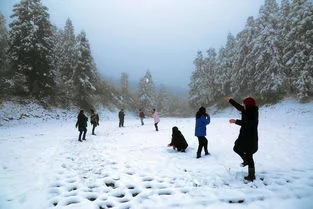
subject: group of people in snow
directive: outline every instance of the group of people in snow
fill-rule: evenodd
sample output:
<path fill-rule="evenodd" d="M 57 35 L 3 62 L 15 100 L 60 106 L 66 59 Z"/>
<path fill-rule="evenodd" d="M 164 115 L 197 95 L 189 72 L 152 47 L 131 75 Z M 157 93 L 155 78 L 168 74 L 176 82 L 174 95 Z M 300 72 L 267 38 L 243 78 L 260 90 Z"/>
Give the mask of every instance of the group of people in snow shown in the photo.
<path fill-rule="evenodd" d="M 81 141 L 86 140 L 87 125 L 88 117 L 85 115 L 84 110 L 80 110 L 80 111 L 77 117 L 76 128 L 78 128 L 79 134 L 79 136 L 78 141 L 83 142 Z M 95 135 L 95 129 L 99 124 L 99 115 L 95 112 L 96 111 L 92 109 L 91 108 L 90 113 L 91 111 L 90 122 L 92 126 L 92 135 Z M 151 116 L 154 120 L 154 125 L 157 132 L 158 130 L 158 124 L 160 121 L 160 119 L 156 110 L 157 109 L 153 109 L 151 115 Z M 125 114 L 124 109 L 121 109 L 118 114 L 119 122 L 119 128 L 124 127 L 124 120 Z M 144 125 L 144 122 L 145 114 L 141 108 L 138 115 L 141 121 L 141 125 Z"/>
<path fill-rule="evenodd" d="M 81 141 L 86 140 L 87 126 L 88 117 L 85 115 L 84 110 L 80 110 L 80 111 L 77 117 L 77 121 L 75 127 L 78 128 L 79 134 L 79 136 L 78 141 L 83 142 Z M 92 135 L 95 135 L 95 129 L 99 124 L 99 116 L 92 108 L 90 111 L 91 113 L 90 120 L 92 127 Z"/>
<path fill-rule="evenodd" d="M 230 119 L 228 123 L 239 125 L 240 127 L 239 135 L 234 144 L 233 151 L 239 155 L 243 161 L 240 165 L 243 167 L 248 166 L 248 175 L 243 178 L 248 181 L 255 181 L 255 166 L 253 156 L 258 150 L 258 107 L 254 98 L 250 97 L 245 98 L 240 104 L 230 97 L 224 97 L 224 100 L 228 101 L 231 105 L 241 112 L 241 119 Z M 211 121 L 210 116 L 207 112 L 205 107 L 200 107 L 195 116 L 195 135 L 198 139 L 198 146 L 196 158 L 201 158 L 202 149 L 205 155 L 211 155 L 208 151 L 208 141 L 206 137 L 206 127 Z M 180 152 L 185 152 L 188 146 L 188 143 L 178 127 L 174 126 L 172 129 L 172 135 L 171 142 L 167 145 Z M 81 110 L 77 118 L 76 128 L 78 126 L 79 135 L 78 141 L 86 140 L 87 124 L 88 118 L 84 115 L 84 111 Z M 99 116 L 92 109 L 91 114 L 91 124 L 93 125 L 92 134 L 96 134 L 94 132 L 95 127 L 99 125 Z M 158 124 L 160 121 L 158 114 L 154 108 L 151 115 L 154 120 L 154 125 L 157 132 L 158 130 Z M 125 114 L 123 108 L 119 113 L 119 127 L 124 127 L 124 118 Z M 146 117 L 141 108 L 138 115 L 141 121 L 141 125 L 144 125 L 143 119 Z M 82 140 L 81 139 L 82 134 L 83 136 Z"/>

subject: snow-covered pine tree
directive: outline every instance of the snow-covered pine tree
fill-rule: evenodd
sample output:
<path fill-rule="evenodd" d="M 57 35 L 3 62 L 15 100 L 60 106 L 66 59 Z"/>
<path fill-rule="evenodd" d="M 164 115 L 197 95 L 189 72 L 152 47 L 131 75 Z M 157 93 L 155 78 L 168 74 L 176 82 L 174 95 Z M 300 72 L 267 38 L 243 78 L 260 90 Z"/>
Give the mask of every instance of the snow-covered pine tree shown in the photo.
<path fill-rule="evenodd" d="M 158 108 L 156 107 L 155 92 L 154 83 L 152 77 L 152 76 L 149 70 L 147 70 L 145 75 L 144 77 L 140 79 L 139 84 L 138 93 L 138 97 L 139 107 L 146 110 L 150 110 L 153 108 Z"/>
<path fill-rule="evenodd" d="M 8 31 L 5 24 L 6 24 L 6 21 L 4 16 L 0 13 L 0 88 L 1 90 L 0 97 L 4 95 L 9 89 L 10 87 L 8 82 L 9 74 L 8 76 L 9 70 L 8 58 L 7 53 L 9 44 L 8 43 Z"/>
<path fill-rule="evenodd" d="M 230 92 L 235 96 L 242 97 L 248 95 L 253 95 L 255 90 L 254 86 L 255 82 L 251 79 L 256 69 L 255 66 L 255 60 L 254 62 L 255 57 L 252 53 L 253 46 L 257 31 L 254 18 L 253 17 L 249 17 L 243 30 L 236 35 L 237 42 L 236 46 L 237 50 L 234 63 L 234 68 L 233 73 L 231 77 L 231 82 L 236 84 L 231 84 L 231 88 Z"/>
<path fill-rule="evenodd" d="M 257 20 L 258 33 L 254 43 L 252 51 L 252 55 L 255 57 L 254 62 L 255 60 L 256 69 L 253 76 L 249 79 L 253 80 L 255 87 L 255 93 L 261 98 L 266 98 L 270 100 L 276 99 L 277 94 L 281 94 L 283 82 L 282 73 L 282 62 L 280 54 L 281 49 L 279 33 L 280 28 L 278 22 L 278 12 L 279 8 L 276 0 L 265 0 L 264 4 L 261 8 L 259 13 L 259 17 Z"/>
<path fill-rule="evenodd" d="M 0 13 L 0 69 L 2 73 L 5 69 L 6 71 L 5 67 L 7 60 L 7 52 L 9 44 L 8 43 L 8 31 L 5 25 L 6 23 L 5 17 Z"/>
<path fill-rule="evenodd" d="M 200 50 L 199 52 L 198 50 L 197 55 L 193 63 L 194 63 L 195 69 L 192 73 L 191 80 L 189 84 L 189 97 L 188 99 L 191 107 L 196 108 L 197 108 L 202 105 L 203 105 L 202 96 L 200 93 L 204 87 L 203 83 L 204 79 L 203 78 L 205 75 L 205 61 L 203 55 L 203 54 Z"/>
<path fill-rule="evenodd" d="M 290 14 L 291 6 L 289 0 L 282 0 L 281 3 L 278 16 L 278 22 L 280 30 L 279 31 L 280 35 L 279 35 L 282 48 L 281 49 L 282 68 L 283 82 L 283 88 L 287 96 L 288 95 L 295 94 L 295 92 L 292 86 L 292 79 L 294 79 L 294 75 L 292 75 L 291 67 L 287 67 L 288 60 L 289 60 L 292 53 L 287 53 L 289 45 L 288 35 L 290 32 L 292 28 L 291 27 L 291 23 Z"/>
<path fill-rule="evenodd" d="M 195 108 L 202 106 L 206 106 L 214 103 L 218 86 L 216 79 L 217 78 L 216 71 L 217 67 L 216 60 L 216 56 L 217 56 L 215 48 L 210 48 L 207 52 L 207 57 L 203 58 L 202 52 L 199 51 L 195 60 L 194 59 L 195 70 L 192 74 L 191 79 L 189 86 L 189 101 L 191 106 Z"/>
<path fill-rule="evenodd" d="M 128 99 L 127 97 L 129 96 L 128 81 L 128 74 L 124 72 L 121 73 L 120 83 L 121 87 L 119 88 L 121 88 L 121 92 L 122 98 L 123 100 Z"/>
<path fill-rule="evenodd" d="M 215 75 L 215 79 L 216 87 L 214 93 L 214 97 L 216 101 L 224 95 L 233 95 L 233 91 L 238 85 L 238 84 L 235 79 L 231 79 L 234 78 L 235 72 L 235 59 L 238 55 L 236 51 L 236 40 L 234 36 L 230 33 L 229 33 L 227 37 L 227 41 L 226 46 L 221 48 L 219 51 L 217 58 L 217 67 Z"/>
<path fill-rule="evenodd" d="M 53 45 L 51 25 L 49 18 L 48 9 L 47 7 L 43 6 L 40 0 L 21 0 L 21 2 L 14 5 L 12 18 L 14 20 L 9 24 L 10 28 L 10 49 L 9 51 L 12 65 L 15 72 L 15 83 L 22 86 L 25 91 L 24 93 L 37 97 L 51 95 L 54 91 L 55 84 L 53 71 L 51 70 L 52 66 L 52 49 Z"/>
<path fill-rule="evenodd" d="M 169 102 L 168 91 L 164 85 L 161 85 L 156 91 L 156 106 L 158 110 L 164 114 L 169 113 Z"/>
<path fill-rule="evenodd" d="M 204 79 L 203 83 L 204 87 L 202 92 L 201 95 L 203 95 L 203 104 L 206 106 L 212 105 L 216 102 L 216 98 L 219 93 L 219 88 L 217 78 L 217 54 L 215 49 L 210 47 L 208 51 L 207 49 L 207 56 L 205 59 L 205 76 L 202 78 Z"/>
<path fill-rule="evenodd" d="M 76 68 L 74 73 L 73 78 L 74 85 L 76 89 L 76 98 L 80 101 L 86 101 L 87 98 L 94 93 L 95 93 L 97 84 L 97 77 L 96 68 L 91 54 L 90 45 L 88 40 L 84 31 L 82 31 L 77 37 L 77 48 L 78 56 Z"/>
<path fill-rule="evenodd" d="M 67 95 L 71 97 L 73 95 L 71 95 L 75 90 L 75 88 L 73 84 L 73 78 L 74 72 L 77 66 L 78 57 L 78 53 L 79 53 L 76 47 L 77 43 L 77 42 L 74 31 L 74 27 L 72 23 L 71 19 L 67 18 L 66 23 L 64 28 L 64 32 L 61 39 L 62 43 L 61 49 L 62 53 L 61 57 L 62 63 L 60 70 L 62 78 L 62 80 L 65 85 L 66 89 L 68 89 Z"/>
<path fill-rule="evenodd" d="M 290 29 L 286 36 L 288 45 L 284 49 L 284 54 L 286 62 L 286 69 L 290 71 L 292 91 L 293 90 L 300 100 L 304 100 L 308 98 L 313 96 L 313 53 L 313 7 L 311 2 L 307 0 L 293 0 L 290 6 L 291 6 L 288 21 L 289 19 L 288 25 Z"/>

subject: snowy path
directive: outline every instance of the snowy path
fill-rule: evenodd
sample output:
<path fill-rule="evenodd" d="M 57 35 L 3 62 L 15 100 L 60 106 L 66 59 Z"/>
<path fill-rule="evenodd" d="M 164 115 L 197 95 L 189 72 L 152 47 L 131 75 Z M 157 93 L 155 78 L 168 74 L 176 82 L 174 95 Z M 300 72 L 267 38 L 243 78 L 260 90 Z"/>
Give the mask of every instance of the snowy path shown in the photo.
<path fill-rule="evenodd" d="M 271 114 L 264 114 L 259 127 L 260 137 L 260 151 L 255 155 L 257 180 L 247 184 L 242 181 L 247 169 L 239 167 L 240 160 L 232 151 L 233 142 L 238 133 L 238 127 L 227 124 L 228 118 L 212 118 L 212 124 L 208 126 L 209 150 L 213 155 L 195 159 L 197 140 L 193 135 L 194 119 L 163 118 L 160 123 L 160 131 L 156 132 L 151 121 L 147 119 L 145 126 L 139 126 L 139 119 L 126 119 L 124 128 L 117 128 L 117 122 L 103 122 L 96 130 L 97 136 L 92 136 L 88 133 L 86 142 L 79 143 L 73 121 L 49 121 L 39 125 L 1 127 L 0 154 L 0 208 L 10 209 L 15 208 L 76 208 L 92 209 L 111 208 L 271 208 L 274 204 L 276 208 L 309 208 L 313 206 L 313 161 L 312 152 L 313 142 L 312 138 L 313 132 L 308 124 L 313 124 L 312 113 L 303 115 L 293 115 L 292 122 L 285 121 L 288 115 L 284 118 L 269 118 Z M 178 126 L 190 145 L 186 153 L 177 153 L 165 145 L 169 144 L 172 126 Z"/>

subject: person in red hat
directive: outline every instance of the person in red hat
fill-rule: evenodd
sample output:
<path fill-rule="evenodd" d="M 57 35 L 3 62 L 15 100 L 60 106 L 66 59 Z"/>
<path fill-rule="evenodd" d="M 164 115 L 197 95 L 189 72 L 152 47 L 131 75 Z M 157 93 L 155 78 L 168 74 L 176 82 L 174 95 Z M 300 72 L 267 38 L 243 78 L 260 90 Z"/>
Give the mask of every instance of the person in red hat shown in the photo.
<path fill-rule="evenodd" d="M 239 135 L 235 142 L 233 149 L 243 160 L 241 164 L 242 167 L 248 165 L 248 176 L 244 177 L 245 180 L 250 181 L 255 180 L 255 167 L 253 158 L 253 154 L 257 152 L 258 148 L 258 107 L 254 98 L 250 97 L 245 98 L 242 105 L 238 103 L 230 97 L 224 97 L 225 101 L 226 100 L 242 113 L 241 119 L 230 119 L 229 122 L 241 126 L 240 129 Z"/>

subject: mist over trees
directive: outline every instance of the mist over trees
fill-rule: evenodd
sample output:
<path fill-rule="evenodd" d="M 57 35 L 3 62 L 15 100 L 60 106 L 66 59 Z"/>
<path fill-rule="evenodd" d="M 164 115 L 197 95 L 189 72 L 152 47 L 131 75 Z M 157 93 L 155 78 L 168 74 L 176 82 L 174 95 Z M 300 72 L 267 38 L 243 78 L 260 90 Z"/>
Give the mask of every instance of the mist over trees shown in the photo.
<path fill-rule="evenodd" d="M 285 97 L 294 97 L 303 102 L 312 100 L 313 90 L 313 6 L 309 0 L 282 0 L 280 5 L 274 0 L 265 0 L 264 5 L 260 8 L 258 18 L 248 17 L 244 28 L 235 36 L 229 32 L 225 45 L 219 49 L 209 48 L 205 54 L 201 51 L 197 52 L 194 62 L 195 68 L 190 79 L 189 88 L 189 98 L 185 99 L 162 85 L 157 87 L 149 70 L 139 79 L 136 89 L 129 87 L 129 74 L 122 72 L 119 85 L 114 85 L 100 75 L 92 56 L 92 50 L 85 30 L 75 34 L 74 26 L 70 18 L 66 20 L 64 28 L 58 28 L 50 22 L 48 8 L 43 5 L 40 0 L 22 0 L 17 4 L 13 6 L 8 29 L 6 20 L 4 16 L 0 13 L 0 100 L 4 101 L 14 96 L 20 100 L 34 99 L 48 106 L 77 107 L 87 109 L 99 107 L 116 108 L 123 108 L 136 113 L 140 108 L 149 113 L 154 107 L 163 116 L 190 116 L 202 105 L 207 107 L 224 103 L 222 99 L 225 95 L 240 99 L 247 96 L 252 96 L 257 98 L 259 104 L 274 103 Z"/>
<path fill-rule="evenodd" d="M 161 92 L 158 92 L 158 87 L 154 86 L 152 76 L 149 71 L 139 82 L 138 88 L 135 92 L 130 90 L 128 86 L 128 73 L 122 73 L 121 77 L 120 88 L 106 81 L 99 73 L 91 53 L 91 47 L 86 32 L 82 31 L 78 34 L 75 34 L 74 26 L 70 18 L 66 20 L 64 28 L 61 29 L 53 26 L 49 19 L 48 8 L 43 5 L 40 0 L 21 0 L 20 3 L 14 5 L 12 10 L 11 21 L 9 24 L 9 29 L 6 28 L 6 21 L 4 16 L 0 13 L 0 82 L 1 89 L 0 96 L 2 101 L 15 96 L 19 100 L 34 99 L 47 106 L 61 106 L 66 107 L 74 105 L 88 110 L 95 107 L 122 108 L 132 111 L 138 111 L 138 106 L 149 112 L 154 107 L 164 115 L 171 115 L 168 106 L 165 102 L 165 94 L 166 90 L 163 86 Z M 184 102 L 187 107 L 187 101 L 181 101 L 180 103 Z M 180 115 L 186 114 L 183 111 Z"/>
<path fill-rule="evenodd" d="M 313 6 L 311 2 L 307 0 L 282 0 L 280 5 L 274 0 L 265 0 L 264 5 L 260 8 L 258 18 L 249 17 L 243 30 L 235 36 L 228 34 L 226 45 L 217 51 L 213 48 L 208 49 L 205 56 L 200 50 L 194 60 L 195 69 L 192 75 L 189 87 L 189 102 L 191 106 L 196 107 L 200 105 L 211 106 L 219 103 L 225 95 L 240 99 L 247 96 L 254 96 L 262 103 L 269 103 L 276 102 L 285 97 L 294 97 L 301 101 L 305 101 L 312 100 L 313 93 Z"/>

